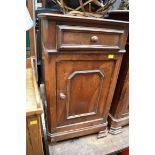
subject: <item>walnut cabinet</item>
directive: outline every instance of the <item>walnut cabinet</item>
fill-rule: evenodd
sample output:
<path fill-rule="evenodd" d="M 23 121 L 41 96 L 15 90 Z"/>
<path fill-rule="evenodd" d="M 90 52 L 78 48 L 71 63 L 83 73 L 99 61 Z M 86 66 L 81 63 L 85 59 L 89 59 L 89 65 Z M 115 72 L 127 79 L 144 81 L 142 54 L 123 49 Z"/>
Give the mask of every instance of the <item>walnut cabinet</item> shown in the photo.
<path fill-rule="evenodd" d="M 48 134 L 48 138 L 50 142 L 58 141 L 66 139 L 94 133 L 99 133 L 98 138 L 106 136 L 107 132 L 107 119 L 116 83 L 121 63 L 128 32 L 128 22 L 118 21 L 103 19 L 98 19 L 82 17 L 75 17 L 64 15 L 46 13 L 42 13 L 37 16 L 41 19 L 41 36 L 43 52 L 42 58 L 43 60 L 45 89 L 47 104 L 47 114 Z"/>

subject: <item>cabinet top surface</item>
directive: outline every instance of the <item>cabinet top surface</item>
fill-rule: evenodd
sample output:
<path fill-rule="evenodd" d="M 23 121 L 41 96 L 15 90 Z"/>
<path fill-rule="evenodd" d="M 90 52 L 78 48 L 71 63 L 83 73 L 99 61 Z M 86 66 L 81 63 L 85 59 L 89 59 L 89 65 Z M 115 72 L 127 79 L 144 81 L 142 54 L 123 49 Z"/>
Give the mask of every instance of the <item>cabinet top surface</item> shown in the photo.
<path fill-rule="evenodd" d="M 31 111 L 33 109 L 37 109 L 36 99 L 35 96 L 35 92 L 32 79 L 32 69 L 31 68 L 27 68 L 26 71 L 26 95 L 27 93 L 26 98 L 26 109 L 27 111 Z"/>
<path fill-rule="evenodd" d="M 88 23 L 98 23 L 103 24 L 101 23 L 117 24 L 115 25 L 119 24 L 126 25 L 126 27 L 129 23 L 130 22 L 126 21 L 117 20 L 107 19 L 100 18 L 88 17 L 75 16 L 67 15 L 57 14 L 49 13 L 42 13 L 38 14 L 38 17 L 41 18 L 52 19 L 58 21 L 72 21 L 70 22 L 74 21 Z"/>

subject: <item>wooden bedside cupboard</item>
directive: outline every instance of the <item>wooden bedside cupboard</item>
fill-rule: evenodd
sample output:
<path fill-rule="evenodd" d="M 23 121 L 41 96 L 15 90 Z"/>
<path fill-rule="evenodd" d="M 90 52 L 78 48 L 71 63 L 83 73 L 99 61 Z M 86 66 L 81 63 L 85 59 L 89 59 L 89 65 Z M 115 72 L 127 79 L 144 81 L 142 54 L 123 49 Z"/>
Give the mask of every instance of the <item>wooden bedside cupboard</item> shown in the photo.
<path fill-rule="evenodd" d="M 66 139 L 94 133 L 99 133 L 98 138 L 106 136 L 107 132 L 107 119 L 116 83 L 121 63 L 125 45 L 128 33 L 128 22 L 100 19 L 81 17 L 75 17 L 71 16 L 47 13 L 42 13 L 37 16 L 41 19 L 41 36 L 43 52 L 42 56 L 44 69 L 44 73 L 45 91 L 47 103 L 48 138 L 50 142 L 58 141 Z"/>

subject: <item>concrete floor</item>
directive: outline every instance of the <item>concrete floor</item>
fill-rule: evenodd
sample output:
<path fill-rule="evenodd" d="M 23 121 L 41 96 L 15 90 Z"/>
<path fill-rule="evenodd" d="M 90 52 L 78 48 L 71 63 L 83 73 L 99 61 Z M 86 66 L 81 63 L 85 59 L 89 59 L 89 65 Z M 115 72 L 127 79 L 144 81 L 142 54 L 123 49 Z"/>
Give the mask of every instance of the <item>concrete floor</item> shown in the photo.
<path fill-rule="evenodd" d="M 51 144 L 49 144 L 49 149 L 50 155 L 106 155 L 125 149 L 129 147 L 129 140 L 128 133 L 129 127 L 127 126 L 123 128 L 123 132 L 119 134 L 115 135 L 108 134 L 107 137 L 97 139 L 97 134 L 94 134 L 77 138 L 72 139 L 59 142 Z M 44 114 L 42 114 L 42 122 L 43 128 L 46 132 L 45 125 Z M 41 95 L 43 100 L 45 101 L 44 97 L 44 93 L 43 91 L 44 85 L 41 85 Z"/>
<path fill-rule="evenodd" d="M 108 136 L 103 138 L 97 139 L 97 134 L 89 135 L 90 136 L 85 136 L 64 141 L 55 143 L 56 144 L 49 144 L 49 147 L 50 155 L 105 155 L 110 154 L 119 150 L 124 150 L 122 149 L 128 148 L 129 144 L 128 130 L 128 126 L 123 128 L 123 132 L 117 135 L 114 135 L 108 134 Z"/>

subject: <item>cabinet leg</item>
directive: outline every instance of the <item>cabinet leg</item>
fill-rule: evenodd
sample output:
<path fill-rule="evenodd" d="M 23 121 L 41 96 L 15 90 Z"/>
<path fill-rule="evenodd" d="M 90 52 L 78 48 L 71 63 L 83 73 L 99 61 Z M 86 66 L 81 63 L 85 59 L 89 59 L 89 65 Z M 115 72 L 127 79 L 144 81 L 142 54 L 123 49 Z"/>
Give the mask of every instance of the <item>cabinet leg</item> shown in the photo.
<path fill-rule="evenodd" d="M 113 135 L 114 135 L 118 134 L 122 132 L 122 127 L 121 126 L 119 127 L 114 128 L 116 127 L 110 127 L 109 133 Z"/>
<path fill-rule="evenodd" d="M 99 132 L 97 136 L 97 138 L 99 138 L 106 137 L 108 133 L 108 132 L 107 128 L 106 130 L 102 131 Z"/>

